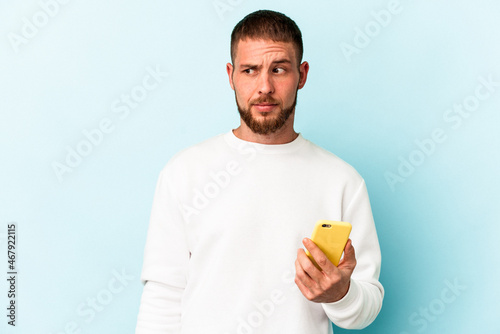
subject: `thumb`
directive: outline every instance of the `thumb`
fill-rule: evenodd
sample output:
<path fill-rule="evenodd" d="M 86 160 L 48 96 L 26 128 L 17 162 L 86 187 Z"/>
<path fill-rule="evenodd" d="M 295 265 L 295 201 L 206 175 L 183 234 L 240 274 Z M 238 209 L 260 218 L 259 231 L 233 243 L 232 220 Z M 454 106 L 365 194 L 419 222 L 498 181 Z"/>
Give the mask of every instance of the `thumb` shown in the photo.
<path fill-rule="evenodd" d="M 354 270 L 356 263 L 355 250 L 353 246 L 352 247 L 352 242 L 350 238 L 346 244 L 344 251 L 344 256 L 340 262 L 338 266 L 339 270 L 340 268 Z"/>

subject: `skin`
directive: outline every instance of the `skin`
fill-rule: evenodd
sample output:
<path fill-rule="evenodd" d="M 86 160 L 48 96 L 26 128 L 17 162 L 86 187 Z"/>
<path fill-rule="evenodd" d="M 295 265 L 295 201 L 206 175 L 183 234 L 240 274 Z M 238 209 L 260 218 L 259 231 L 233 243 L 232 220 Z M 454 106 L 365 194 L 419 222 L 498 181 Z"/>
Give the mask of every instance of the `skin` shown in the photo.
<path fill-rule="evenodd" d="M 291 107 L 295 101 L 298 89 L 302 89 L 306 82 L 310 64 L 304 62 L 299 65 L 293 44 L 289 43 L 258 39 L 239 40 L 234 61 L 234 65 L 230 63 L 226 65 L 230 86 L 235 92 L 236 99 L 240 108 L 249 110 L 256 121 L 261 122 L 277 117 L 283 109 Z M 351 276 L 356 264 L 355 252 L 350 239 L 345 247 L 344 256 L 336 268 L 321 251 L 310 239 L 305 238 L 302 243 L 311 254 L 322 270 L 318 270 L 310 260 L 302 247 L 298 250 L 295 265 L 296 272 L 295 283 L 306 298 L 311 301 L 321 303 L 328 303 L 335 302 L 343 298 L 349 290 Z M 288 143 L 296 139 L 298 135 L 293 128 L 295 109 L 286 121 L 279 129 L 271 133 L 261 134 L 253 132 L 240 117 L 240 127 L 232 131 L 237 137 L 246 141 L 267 144 L 283 144 Z"/>

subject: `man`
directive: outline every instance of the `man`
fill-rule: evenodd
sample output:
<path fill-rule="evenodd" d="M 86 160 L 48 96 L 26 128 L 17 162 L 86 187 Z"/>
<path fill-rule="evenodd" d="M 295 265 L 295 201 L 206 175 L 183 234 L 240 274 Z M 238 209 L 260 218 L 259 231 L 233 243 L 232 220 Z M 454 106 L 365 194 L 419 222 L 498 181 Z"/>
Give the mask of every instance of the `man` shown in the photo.
<path fill-rule="evenodd" d="M 190 333 L 239 334 L 260 333 L 313 334 L 332 333 L 331 321 L 342 328 L 364 328 L 374 320 L 381 308 L 384 291 L 379 281 L 381 256 L 365 183 L 353 168 L 335 156 L 303 138 L 293 129 L 297 91 L 305 85 L 310 64 L 302 61 L 302 40 L 300 31 L 294 22 L 283 14 L 270 11 L 257 11 L 249 15 L 236 25 L 231 36 L 231 64 L 227 64 L 230 87 L 234 90 L 241 121 L 238 128 L 185 150 L 174 156 L 161 173 L 155 195 L 146 245 L 142 279 L 145 283 L 136 330 L 136 334 L 169 333 Z M 338 267 L 334 266 L 311 240 L 303 237 L 311 234 L 314 224 L 319 219 L 347 221 L 352 224 L 351 236 Z M 316 269 L 301 247 L 302 241 L 322 270 Z"/>

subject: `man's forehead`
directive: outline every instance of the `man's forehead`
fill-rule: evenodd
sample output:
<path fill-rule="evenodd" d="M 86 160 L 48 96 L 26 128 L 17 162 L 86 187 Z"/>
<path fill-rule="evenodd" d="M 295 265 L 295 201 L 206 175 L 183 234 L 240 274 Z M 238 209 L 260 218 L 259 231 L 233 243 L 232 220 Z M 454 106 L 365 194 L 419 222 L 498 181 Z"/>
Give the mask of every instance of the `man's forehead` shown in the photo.
<path fill-rule="evenodd" d="M 236 56 L 235 62 L 237 60 L 250 59 L 254 58 L 256 59 L 264 57 L 270 57 L 274 56 L 282 58 L 289 58 L 290 61 L 293 62 L 295 58 L 295 50 L 294 46 L 292 42 L 288 42 L 274 41 L 270 39 L 253 39 L 248 38 L 239 40 L 237 45 L 235 57 Z"/>

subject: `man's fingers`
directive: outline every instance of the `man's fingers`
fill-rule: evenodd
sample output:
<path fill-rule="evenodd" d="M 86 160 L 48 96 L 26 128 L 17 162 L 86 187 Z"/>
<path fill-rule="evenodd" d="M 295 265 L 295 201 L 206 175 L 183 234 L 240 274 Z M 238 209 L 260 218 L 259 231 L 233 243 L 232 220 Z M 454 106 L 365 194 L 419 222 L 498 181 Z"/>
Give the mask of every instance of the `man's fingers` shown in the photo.
<path fill-rule="evenodd" d="M 316 268 L 309 258 L 306 254 L 304 250 L 300 248 L 299 250 L 298 248 L 296 263 L 296 267 L 298 266 L 300 270 L 298 273 L 305 275 L 305 276 L 303 280 L 304 282 L 307 278 L 311 280 L 311 274 L 313 274 L 313 268 L 317 270 Z"/>
<path fill-rule="evenodd" d="M 303 243 L 306 248 L 312 256 L 320 268 L 326 273 L 328 273 L 332 271 L 333 264 L 330 261 L 317 245 L 310 239 L 308 238 L 304 238 Z M 318 271 L 316 267 L 314 267 L 317 271 L 319 273 L 310 276 L 314 278 L 316 278 L 315 277 L 319 279 L 320 278 L 318 274 L 322 274 Z"/>
<path fill-rule="evenodd" d="M 295 270 L 296 274 L 295 279 L 296 283 L 298 280 L 302 286 L 307 287 L 306 284 L 309 285 L 312 280 L 305 270 L 303 268 L 301 264 L 301 259 L 305 256 L 307 257 L 302 249 L 298 250 L 297 258 L 295 262 Z M 303 253 L 305 254 L 300 254 Z"/>
<path fill-rule="evenodd" d="M 309 287 L 304 284 L 302 280 L 304 277 L 303 275 L 305 274 L 300 266 L 296 260 L 296 273 L 295 280 L 294 280 L 297 286 L 303 295 L 307 298 L 309 298 L 311 291 Z"/>
<path fill-rule="evenodd" d="M 317 302 L 325 302 L 336 301 L 342 298 L 347 292 L 349 288 L 350 277 L 356 265 L 356 261 L 354 248 L 350 239 L 347 241 L 344 251 L 344 256 L 337 267 L 327 259 L 325 255 L 310 239 L 304 238 L 303 244 L 318 264 L 323 270 L 319 270 L 308 257 L 303 249 L 299 249 L 297 253 L 297 258 L 295 262 L 296 272 L 295 283 L 304 296 L 309 300 Z"/>
<path fill-rule="evenodd" d="M 299 249 L 295 263 L 296 274 L 295 278 L 295 282 L 297 286 L 301 292 L 308 300 L 313 300 L 317 296 L 318 284 L 313 278 L 311 278 L 307 270 L 314 272 L 315 271 L 321 275 L 321 273 L 314 265 L 310 260 L 303 249 Z M 308 268 L 303 268 L 303 265 Z"/>
<path fill-rule="evenodd" d="M 308 288 L 313 289 L 313 288 L 321 275 L 321 272 L 316 268 L 303 249 L 299 249 L 297 254 L 296 265 L 296 274 L 298 277 Z"/>

